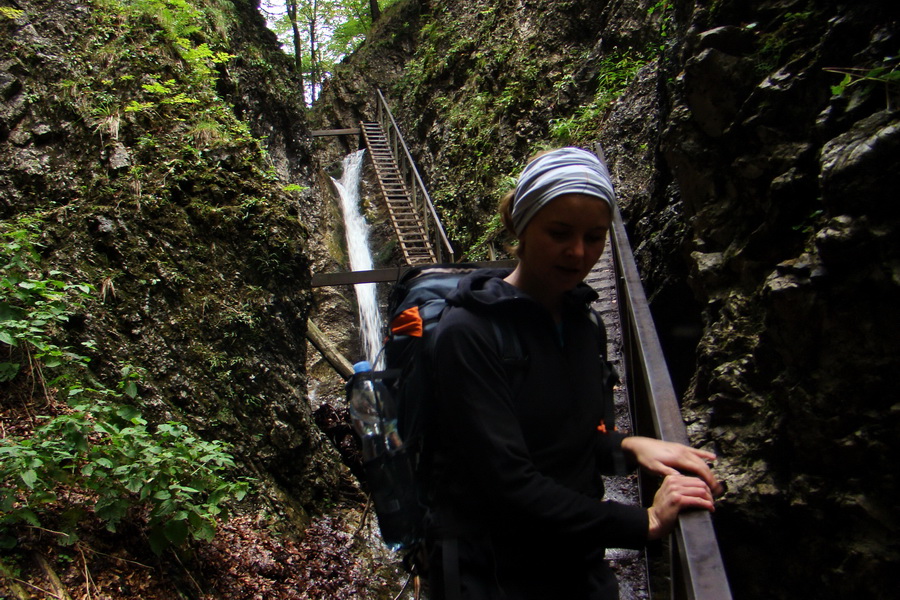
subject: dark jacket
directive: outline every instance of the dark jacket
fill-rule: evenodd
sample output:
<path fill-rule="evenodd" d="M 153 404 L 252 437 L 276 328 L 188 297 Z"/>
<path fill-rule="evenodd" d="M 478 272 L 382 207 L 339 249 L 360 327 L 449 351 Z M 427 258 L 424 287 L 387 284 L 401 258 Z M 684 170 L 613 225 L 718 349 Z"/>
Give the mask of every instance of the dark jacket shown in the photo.
<path fill-rule="evenodd" d="M 464 279 L 448 300 L 450 307 L 439 323 L 434 351 L 437 397 L 438 445 L 436 455 L 437 538 L 463 538 L 480 556 L 492 556 L 491 575 L 507 595 L 475 595 L 471 597 L 534 598 L 549 597 L 604 598 L 616 596 L 590 592 L 586 579 L 599 578 L 593 587 L 609 587 L 611 574 L 602 559 L 605 547 L 641 548 L 645 543 L 648 524 L 645 509 L 603 501 L 602 471 L 610 472 L 614 452 L 621 452 L 621 435 L 600 433 L 597 429 L 602 417 L 602 339 L 587 312 L 596 295 L 588 286 L 582 285 L 568 294 L 560 329 L 545 308 L 502 279 L 506 272 L 480 271 Z M 511 319 L 528 359 L 525 368 L 510 368 L 502 363 L 497 336 L 490 320 Z M 559 595 L 571 583 L 568 595 Z"/>

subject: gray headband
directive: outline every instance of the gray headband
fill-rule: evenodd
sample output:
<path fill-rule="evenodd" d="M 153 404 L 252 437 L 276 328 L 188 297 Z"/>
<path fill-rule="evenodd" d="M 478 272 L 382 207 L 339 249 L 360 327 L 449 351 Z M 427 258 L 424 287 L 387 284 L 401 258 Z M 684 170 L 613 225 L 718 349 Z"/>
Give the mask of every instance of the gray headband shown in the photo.
<path fill-rule="evenodd" d="M 520 176 L 517 183 L 511 211 L 512 221 L 516 235 L 520 237 L 528 223 L 538 211 L 553 199 L 563 194 L 581 194 L 594 196 L 603 200 L 612 208 L 615 196 L 607 167 L 594 154 L 578 148 L 568 147 L 556 150 L 540 156 L 528 164 Z"/>

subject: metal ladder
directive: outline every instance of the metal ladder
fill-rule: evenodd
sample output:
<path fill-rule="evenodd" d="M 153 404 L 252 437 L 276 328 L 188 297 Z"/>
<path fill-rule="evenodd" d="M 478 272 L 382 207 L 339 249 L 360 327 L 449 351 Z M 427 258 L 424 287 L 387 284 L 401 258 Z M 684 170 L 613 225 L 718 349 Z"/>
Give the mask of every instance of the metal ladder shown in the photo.
<path fill-rule="evenodd" d="M 377 122 L 361 122 L 361 128 L 366 146 L 375 168 L 380 188 L 405 261 L 409 265 L 413 265 L 436 262 L 434 249 L 421 216 L 411 200 L 407 187 L 387 138 L 381 125 Z"/>

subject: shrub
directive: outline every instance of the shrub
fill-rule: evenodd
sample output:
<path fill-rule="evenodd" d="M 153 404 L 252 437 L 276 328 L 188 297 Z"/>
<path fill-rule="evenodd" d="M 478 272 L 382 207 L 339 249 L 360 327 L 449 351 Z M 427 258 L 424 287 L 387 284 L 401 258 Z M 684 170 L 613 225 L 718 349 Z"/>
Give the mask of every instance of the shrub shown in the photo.
<path fill-rule="evenodd" d="M 146 510 L 150 547 L 158 553 L 189 538 L 211 539 L 226 500 L 244 498 L 250 481 L 225 478 L 234 463 L 224 443 L 199 439 L 183 424 L 171 422 L 151 427 L 134 407 L 123 402 L 137 399 L 139 372 L 127 365 L 115 390 L 94 381 L 87 367 L 88 359 L 71 348 L 58 345 L 61 327 L 75 311 L 83 309 L 93 289 L 89 285 L 68 283 L 61 272 L 41 273 L 38 247 L 40 219 L 26 216 L 13 224 L 0 224 L 0 348 L 9 359 L 0 363 L 0 380 L 14 385 L 16 378 L 33 377 L 33 389 L 43 392 L 46 406 L 57 408 L 58 415 L 38 417 L 32 431 L 0 438 L 0 548 L 17 544 L 10 527 L 22 523 L 39 528 L 46 513 L 59 508 L 64 544 L 76 541 L 79 523 L 91 513 L 102 519 L 112 532 L 129 511 Z M 70 492 L 65 503 L 58 502 L 62 490 Z"/>

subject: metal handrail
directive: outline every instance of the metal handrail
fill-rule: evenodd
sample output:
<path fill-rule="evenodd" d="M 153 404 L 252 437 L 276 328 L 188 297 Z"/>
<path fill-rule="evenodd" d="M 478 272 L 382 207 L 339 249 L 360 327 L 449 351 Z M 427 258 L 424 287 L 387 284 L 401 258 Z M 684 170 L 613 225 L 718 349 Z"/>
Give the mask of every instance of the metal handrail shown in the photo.
<path fill-rule="evenodd" d="M 384 129 L 393 148 L 394 156 L 398 158 L 398 163 L 405 176 L 412 179 L 408 183 L 411 199 L 417 211 L 423 216 L 427 233 L 431 237 L 438 262 L 455 262 L 455 253 L 449 240 L 442 226 L 435 208 L 407 147 L 398 126 L 380 89 L 376 88 L 378 103 L 378 120 Z M 422 203 L 427 210 L 423 211 L 419 205 L 419 198 L 421 194 Z M 402 154 L 398 153 L 399 148 L 403 150 Z"/>
<path fill-rule="evenodd" d="M 635 415 L 635 433 L 652 436 L 662 440 L 688 444 L 688 438 L 679 404 L 669 373 L 620 211 L 616 205 L 613 210 L 611 242 L 616 273 L 628 388 L 633 409 L 637 412 L 646 411 L 652 424 L 653 432 L 641 431 L 641 415 Z M 671 597 L 675 599 L 702 600 L 730 600 L 732 596 L 709 512 L 698 512 L 681 513 L 673 537 L 671 567 L 673 571 Z M 598 146 L 596 152 L 603 161 L 602 149 Z"/>

